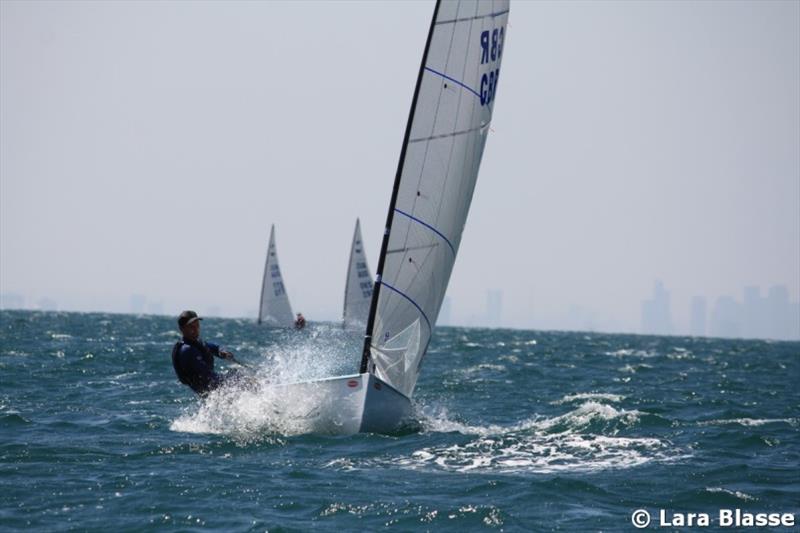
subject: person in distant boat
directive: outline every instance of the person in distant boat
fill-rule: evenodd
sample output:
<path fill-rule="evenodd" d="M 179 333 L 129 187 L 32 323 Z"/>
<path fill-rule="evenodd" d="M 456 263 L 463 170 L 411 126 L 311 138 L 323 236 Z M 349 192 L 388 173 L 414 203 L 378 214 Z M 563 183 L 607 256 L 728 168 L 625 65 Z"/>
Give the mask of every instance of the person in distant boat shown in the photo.
<path fill-rule="evenodd" d="M 306 324 L 306 321 L 302 313 L 297 313 L 296 318 L 294 323 L 295 327 L 295 328 L 299 330 L 304 328 Z"/>
<path fill-rule="evenodd" d="M 202 318 L 198 316 L 196 312 L 188 310 L 182 312 L 178 319 L 178 326 L 184 337 L 174 345 L 172 353 L 172 364 L 177 376 L 182 383 L 188 386 L 199 395 L 203 396 L 223 383 L 223 377 L 214 371 L 214 355 L 223 359 L 233 359 L 233 355 L 229 352 L 220 349 L 218 345 L 203 341 L 200 337 L 200 322 Z"/>

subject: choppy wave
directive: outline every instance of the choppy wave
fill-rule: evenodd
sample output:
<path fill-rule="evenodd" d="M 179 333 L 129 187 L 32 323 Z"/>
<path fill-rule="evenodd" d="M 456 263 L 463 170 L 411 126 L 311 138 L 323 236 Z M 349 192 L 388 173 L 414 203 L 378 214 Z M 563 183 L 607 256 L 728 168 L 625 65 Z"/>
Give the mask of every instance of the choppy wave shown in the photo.
<path fill-rule="evenodd" d="M 624 365 L 624 366 L 617 369 L 619 372 L 632 374 L 636 374 L 641 370 L 645 370 L 654 368 L 653 366 L 645 363 L 639 363 L 634 365 L 628 364 Z"/>
<path fill-rule="evenodd" d="M 628 438 L 568 433 L 552 435 L 542 434 L 527 435 L 510 433 L 493 437 L 482 437 L 466 444 L 424 448 L 392 462 L 399 467 L 417 469 L 434 468 L 459 472 L 504 473 L 532 473 L 581 472 L 630 468 L 654 461 L 675 460 L 678 456 L 667 443 L 651 438 Z"/>
<path fill-rule="evenodd" d="M 610 425 L 604 424 L 602 428 L 614 433 L 623 427 L 631 427 L 636 424 L 643 413 L 637 410 L 616 409 L 611 406 L 596 401 L 588 401 L 569 413 L 542 421 L 542 428 L 550 430 L 572 430 L 585 429 L 598 422 L 614 422 Z"/>
<path fill-rule="evenodd" d="M 796 427 L 800 424 L 800 419 L 796 418 L 768 419 L 738 418 L 734 419 L 717 419 L 698 422 L 697 425 L 704 426 L 729 425 L 734 424 L 751 427 L 755 427 L 770 424 L 787 424 Z"/>
<path fill-rule="evenodd" d="M 639 412 L 619 410 L 590 400 L 578 408 L 556 417 L 535 416 L 510 425 L 472 425 L 453 419 L 445 409 L 423 412 L 421 423 L 426 433 L 461 433 L 475 438 L 465 443 L 436 445 L 422 448 L 401 456 L 391 458 L 377 464 L 417 470 L 430 469 L 468 473 L 525 473 L 588 472 L 612 469 L 627 469 L 656 461 L 669 462 L 689 457 L 689 453 L 676 447 L 666 440 L 646 437 L 624 437 L 587 431 L 595 421 L 612 421 L 630 427 L 638 421 Z M 354 469 L 377 465 L 373 462 L 361 462 L 357 460 L 341 460 L 327 465 L 334 468 Z"/>
<path fill-rule="evenodd" d="M 388 504 L 384 502 L 377 502 L 362 504 L 354 504 L 341 501 L 336 501 L 327 505 L 320 511 L 318 516 L 324 518 L 340 515 L 361 517 L 366 516 L 377 516 L 387 520 L 383 523 L 384 527 L 398 527 L 418 530 L 420 526 L 429 528 L 431 524 L 440 524 L 443 520 L 468 523 L 470 527 L 487 527 L 496 528 L 501 527 L 505 524 L 506 514 L 496 506 L 489 504 L 475 504 L 457 505 L 439 510 L 429 505 L 415 504 L 408 502 L 401 504 Z"/>
<path fill-rule="evenodd" d="M 12 427 L 18 425 L 23 425 L 30 424 L 31 421 L 20 414 L 20 413 L 12 411 L 6 411 L 4 412 L 0 412 L 0 427 Z"/>
<path fill-rule="evenodd" d="M 740 500 L 745 502 L 752 501 L 756 501 L 759 499 L 740 491 L 732 490 L 720 487 L 707 487 L 705 490 L 710 493 L 720 493 L 732 496 Z"/>
<path fill-rule="evenodd" d="M 603 400 L 613 402 L 620 402 L 626 398 L 622 395 L 607 393 L 597 393 L 593 392 L 591 393 L 579 393 L 566 395 L 559 400 L 551 402 L 551 405 L 559 405 L 580 400 Z"/>
<path fill-rule="evenodd" d="M 466 377 L 483 376 L 487 371 L 492 372 L 504 372 L 508 370 L 505 365 L 493 363 L 482 363 L 480 364 L 457 370 L 456 373 Z"/>
<path fill-rule="evenodd" d="M 626 348 L 613 351 L 608 351 L 603 353 L 609 356 L 621 358 L 626 357 L 653 358 L 661 355 L 657 352 L 652 350 L 632 349 Z"/>

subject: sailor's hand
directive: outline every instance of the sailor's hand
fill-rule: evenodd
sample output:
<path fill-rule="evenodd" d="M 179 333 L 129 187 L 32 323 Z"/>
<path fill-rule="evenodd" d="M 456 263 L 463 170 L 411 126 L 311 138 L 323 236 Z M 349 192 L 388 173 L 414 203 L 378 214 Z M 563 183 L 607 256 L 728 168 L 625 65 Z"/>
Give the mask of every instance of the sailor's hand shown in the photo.
<path fill-rule="evenodd" d="M 225 359 L 233 359 L 233 355 L 231 352 L 220 350 L 220 356 Z"/>

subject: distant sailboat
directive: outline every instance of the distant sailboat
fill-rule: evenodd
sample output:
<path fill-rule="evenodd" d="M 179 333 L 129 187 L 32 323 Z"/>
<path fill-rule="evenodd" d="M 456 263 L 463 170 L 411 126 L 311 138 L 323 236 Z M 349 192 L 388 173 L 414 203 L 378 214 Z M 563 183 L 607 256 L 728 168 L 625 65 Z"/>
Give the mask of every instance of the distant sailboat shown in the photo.
<path fill-rule="evenodd" d="M 369 313 L 359 374 L 280 386 L 288 398 L 320 398 L 314 409 L 313 431 L 339 433 L 390 432 L 399 428 L 412 411 L 410 401 L 446 290 L 469 209 L 490 124 L 504 46 L 510 1 L 439 0 L 436 4 L 414 94 L 389 207 Z"/>
<path fill-rule="evenodd" d="M 363 245 L 359 219 L 357 219 L 352 242 L 347 275 L 344 300 L 343 319 L 344 327 L 348 329 L 365 328 L 368 317 L 372 296 L 373 284 L 370 272 L 368 267 Z"/>
<path fill-rule="evenodd" d="M 258 322 L 280 327 L 292 327 L 294 319 L 282 277 L 275 245 L 275 228 L 272 224 L 263 277 Z"/>

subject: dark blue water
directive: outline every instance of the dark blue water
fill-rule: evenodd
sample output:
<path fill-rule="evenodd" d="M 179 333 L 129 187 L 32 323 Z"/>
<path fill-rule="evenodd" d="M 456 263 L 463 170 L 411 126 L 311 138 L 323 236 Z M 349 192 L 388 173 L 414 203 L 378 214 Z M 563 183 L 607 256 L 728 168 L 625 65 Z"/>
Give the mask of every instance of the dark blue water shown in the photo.
<path fill-rule="evenodd" d="M 0 530 L 206 530 L 243 531 L 504 530 L 631 530 L 632 510 L 717 513 L 720 508 L 762 512 L 792 512 L 800 518 L 800 343 L 505 330 L 438 328 L 414 397 L 420 430 L 396 436 L 362 435 L 339 437 L 302 434 L 302 425 L 283 418 L 265 402 L 248 396 L 212 397 L 204 406 L 174 377 L 168 355 L 177 334 L 171 317 L 2 311 L 0 315 Z M 360 340 L 329 325 L 314 325 L 304 333 L 270 331 L 245 320 L 207 319 L 202 336 L 232 349 L 265 380 L 289 380 L 357 370 Z"/>

